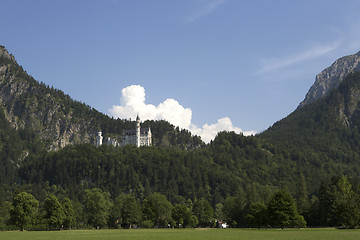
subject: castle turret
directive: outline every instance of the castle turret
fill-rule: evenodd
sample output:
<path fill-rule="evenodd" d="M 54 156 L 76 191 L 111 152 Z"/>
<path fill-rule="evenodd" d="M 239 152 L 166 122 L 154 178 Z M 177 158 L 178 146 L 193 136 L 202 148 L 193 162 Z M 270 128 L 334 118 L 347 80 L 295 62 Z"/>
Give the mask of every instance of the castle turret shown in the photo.
<path fill-rule="evenodd" d="M 128 130 L 124 130 L 122 134 L 122 140 L 119 146 L 124 146 L 128 144 L 131 144 L 137 146 L 135 147 L 146 146 L 151 146 L 152 144 L 152 136 L 150 128 L 141 128 L 141 121 L 138 115 L 137 114 L 136 121 L 136 128 L 134 129 Z"/>
<path fill-rule="evenodd" d="M 102 132 L 98 132 L 96 138 L 96 146 L 98 147 L 102 145 L 103 136 L 102 138 Z"/>
<path fill-rule="evenodd" d="M 148 130 L 147 145 L 147 146 L 151 146 L 152 144 L 152 135 L 150 127 Z"/>
<path fill-rule="evenodd" d="M 141 138 L 140 133 L 140 119 L 138 115 L 137 114 L 136 123 L 136 146 L 139 147 L 140 147 L 140 136 Z"/>

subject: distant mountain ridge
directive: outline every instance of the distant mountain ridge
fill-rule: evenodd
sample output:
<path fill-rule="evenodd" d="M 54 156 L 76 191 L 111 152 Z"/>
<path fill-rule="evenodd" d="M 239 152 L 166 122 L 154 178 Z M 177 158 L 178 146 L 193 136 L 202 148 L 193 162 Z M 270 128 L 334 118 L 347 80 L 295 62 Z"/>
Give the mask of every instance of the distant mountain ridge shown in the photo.
<path fill-rule="evenodd" d="M 324 96 L 328 94 L 333 88 L 338 86 L 341 81 L 350 73 L 354 71 L 360 71 L 360 52 L 352 55 L 346 56 L 338 59 L 329 67 L 324 70 L 316 76 L 315 83 L 311 87 L 306 95 L 305 99 L 299 104 L 298 108 L 300 108 L 315 101 Z"/>

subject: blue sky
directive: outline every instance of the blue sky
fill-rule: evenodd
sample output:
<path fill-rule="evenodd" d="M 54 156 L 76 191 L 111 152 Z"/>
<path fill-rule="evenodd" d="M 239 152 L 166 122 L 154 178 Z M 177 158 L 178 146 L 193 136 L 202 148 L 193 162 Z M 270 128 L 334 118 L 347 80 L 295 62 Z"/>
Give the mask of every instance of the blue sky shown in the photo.
<path fill-rule="evenodd" d="M 117 117 L 134 118 L 135 111 L 143 118 L 163 118 L 203 136 L 208 141 L 220 130 L 262 131 L 293 111 L 304 98 L 316 75 L 340 57 L 358 52 L 360 48 L 360 1 L 356 0 L 203 0 L 32 0 L 0 0 L 0 44 L 5 46 L 30 75 L 38 80 L 62 90 L 75 99 L 92 106 L 102 112 Z"/>

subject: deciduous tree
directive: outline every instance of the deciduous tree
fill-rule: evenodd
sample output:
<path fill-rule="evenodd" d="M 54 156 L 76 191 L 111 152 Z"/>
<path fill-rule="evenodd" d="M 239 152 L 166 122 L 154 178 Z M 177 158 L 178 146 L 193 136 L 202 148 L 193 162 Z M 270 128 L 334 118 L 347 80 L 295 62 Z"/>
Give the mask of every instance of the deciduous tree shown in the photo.
<path fill-rule="evenodd" d="M 277 191 L 273 196 L 268 202 L 267 204 L 268 218 L 268 222 L 270 226 L 277 227 L 286 227 L 291 225 L 292 218 L 293 220 L 297 214 L 297 212 L 295 202 L 293 198 L 288 192 L 282 191 Z"/>
<path fill-rule="evenodd" d="M 29 193 L 25 192 L 21 192 L 21 193 L 15 195 L 12 202 L 13 208 L 10 212 L 11 220 L 11 222 L 22 230 L 28 225 L 32 223 L 37 213 L 38 209 L 39 203 L 34 197 L 34 196 Z"/>
<path fill-rule="evenodd" d="M 191 218 L 192 214 L 189 208 L 184 204 L 176 204 L 172 210 L 172 217 L 178 226 L 192 226 L 191 223 Z"/>
<path fill-rule="evenodd" d="M 246 215 L 247 222 L 250 227 L 266 227 L 267 225 L 267 209 L 265 204 L 260 202 L 256 202 L 250 204 L 247 216 Z"/>
<path fill-rule="evenodd" d="M 107 224 L 110 209 L 112 205 L 111 201 L 110 200 L 110 195 L 108 192 L 104 192 L 101 190 L 97 188 L 93 188 L 93 189 L 85 191 L 85 211 L 87 215 L 88 220 L 88 224 L 89 224 L 96 228 L 101 228 Z"/>
<path fill-rule="evenodd" d="M 62 227 L 63 222 L 65 218 L 65 214 L 63 210 L 63 206 L 60 203 L 55 195 L 51 194 L 45 199 L 44 204 L 44 209 L 45 213 L 44 217 L 50 229 L 54 228 L 58 228 Z"/>
<path fill-rule="evenodd" d="M 71 201 L 69 198 L 64 198 L 61 202 L 64 214 L 63 226 L 66 228 L 71 229 L 75 224 L 76 220 L 75 213 L 72 202 Z"/>
<path fill-rule="evenodd" d="M 141 221 L 141 207 L 140 205 L 133 195 L 127 194 L 121 194 L 115 199 L 113 208 L 112 213 L 114 220 L 123 227 L 131 227 L 131 225 L 135 224 L 139 224 Z"/>
<path fill-rule="evenodd" d="M 156 226 L 162 227 L 166 227 L 171 221 L 172 220 L 171 216 L 171 212 L 173 207 L 171 203 L 166 199 L 165 195 L 158 193 L 154 193 L 150 195 L 144 200 L 143 206 L 144 220 L 151 220 L 154 224 Z"/>
<path fill-rule="evenodd" d="M 204 227 L 213 227 L 214 225 L 213 209 L 212 208 L 208 201 L 204 199 L 199 199 L 201 200 L 196 200 L 193 205 L 193 212 L 194 214 L 197 218 L 199 222 L 199 226 Z"/>

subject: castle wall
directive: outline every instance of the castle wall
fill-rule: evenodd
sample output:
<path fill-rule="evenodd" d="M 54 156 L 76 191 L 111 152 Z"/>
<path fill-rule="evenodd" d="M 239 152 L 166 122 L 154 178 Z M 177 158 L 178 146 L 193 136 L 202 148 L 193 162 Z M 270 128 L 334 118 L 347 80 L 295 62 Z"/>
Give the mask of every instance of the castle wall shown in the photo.
<path fill-rule="evenodd" d="M 140 126 L 140 120 L 138 116 L 137 118 L 137 122 L 136 129 L 131 130 L 127 130 L 123 132 L 123 138 L 120 144 L 119 145 L 116 141 L 109 138 L 106 142 L 107 144 L 117 146 L 117 145 L 124 146 L 128 144 L 130 144 L 134 145 L 138 147 L 143 146 L 151 146 L 152 144 L 152 138 L 151 129 L 149 128 L 145 128 L 141 129 Z M 98 132 L 98 134 L 96 138 L 96 146 L 101 146 L 103 141 L 103 137 L 101 136 L 102 132 Z"/>

